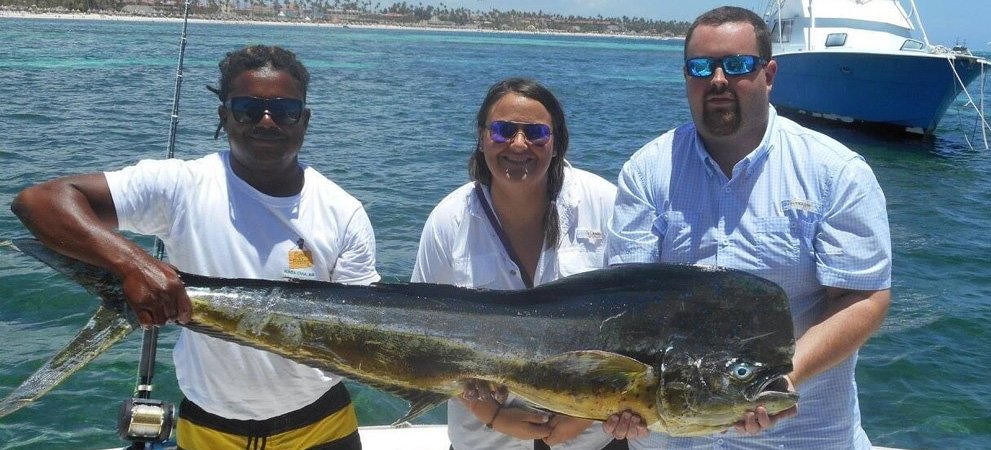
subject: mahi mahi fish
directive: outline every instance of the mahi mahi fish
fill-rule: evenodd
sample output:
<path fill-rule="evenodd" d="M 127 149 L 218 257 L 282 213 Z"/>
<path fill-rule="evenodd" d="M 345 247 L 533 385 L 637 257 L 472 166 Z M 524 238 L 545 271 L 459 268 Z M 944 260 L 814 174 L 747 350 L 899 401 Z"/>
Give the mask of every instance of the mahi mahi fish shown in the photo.
<path fill-rule="evenodd" d="M 411 403 L 410 411 L 396 423 L 412 418 L 461 393 L 466 380 L 480 380 L 505 385 L 510 392 L 543 410 L 601 421 L 627 408 L 642 416 L 650 429 L 678 436 L 704 435 L 723 431 L 760 404 L 772 414 L 788 409 L 798 401 L 782 376 L 791 371 L 794 339 L 788 299 L 775 283 L 740 271 L 710 266 L 666 264 L 629 264 L 578 274 L 527 290 L 498 291 L 419 283 L 404 283 L 352 286 L 326 282 L 225 279 L 180 274 L 193 305 L 192 321 L 182 325 L 190 330 L 274 353 L 306 365 L 331 371 L 404 398 Z M 34 240 L 16 240 L 11 247 L 34 256 L 103 299 L 94 321 L 67 347 L 0 403 L 0 418 L 35 400 L 139 325 L 126 305 L 119 279 L 110 272 L 58 254 Z"/>

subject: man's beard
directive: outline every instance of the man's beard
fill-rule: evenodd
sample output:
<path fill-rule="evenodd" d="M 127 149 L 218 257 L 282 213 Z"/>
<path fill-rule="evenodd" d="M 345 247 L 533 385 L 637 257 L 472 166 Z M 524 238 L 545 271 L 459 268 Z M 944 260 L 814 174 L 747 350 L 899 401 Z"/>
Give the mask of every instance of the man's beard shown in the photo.
<path fill-rule="evenodd" d="M 707 132 L 716 136 L 727 136 L 736 132 L 740 127 L 741 120 L 739 104 L 735 101 L 733 105 L 730 109 L 722 108 L 718 110 L 714 110 L 707 104 L 703 104 L 703 123 Z"/>

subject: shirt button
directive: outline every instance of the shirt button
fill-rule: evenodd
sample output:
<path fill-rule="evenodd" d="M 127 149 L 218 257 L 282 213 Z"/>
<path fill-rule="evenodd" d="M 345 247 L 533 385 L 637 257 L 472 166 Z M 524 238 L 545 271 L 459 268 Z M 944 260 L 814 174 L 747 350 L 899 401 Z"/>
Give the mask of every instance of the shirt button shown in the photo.
<path fill-rule="evenodd" d="M 510 270 L 510 274 L 514 276 L 517 275 L 517 271 L 515 270 Z"/>

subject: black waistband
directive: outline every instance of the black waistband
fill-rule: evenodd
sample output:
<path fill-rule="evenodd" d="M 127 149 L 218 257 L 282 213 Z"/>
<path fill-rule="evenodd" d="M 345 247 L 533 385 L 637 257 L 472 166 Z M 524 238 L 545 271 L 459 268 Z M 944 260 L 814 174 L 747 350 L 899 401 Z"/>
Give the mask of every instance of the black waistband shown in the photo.
<path fill-rule="evenodd" d="M 348 406 L 351 402 L 349 394 L 343 383 L 337 383 L 316 401 L 300 409 L 278 416 L 262 420 L 239 420 L 225 418 L 208 412 L 189 400 L 184 398 L 179 408 L 179 417 L 201 426 L 228 433 L 244 436 L 251 436 L 260 437 L 269 436 L 310 425 Z"/>
<path fill-rule="evenodd" d="M 599 450 L 629 450 L 628 440 L 613 439 L 604 447 Z M 534 449 L 539 450 L 550 449 L 550 447 L 542 440 L 538 439 L 534 441 Z M 455 450 L 452 444 L 449 448 L 449 450 Z M 599 426 L 594 424 L 591 426 Z"/>

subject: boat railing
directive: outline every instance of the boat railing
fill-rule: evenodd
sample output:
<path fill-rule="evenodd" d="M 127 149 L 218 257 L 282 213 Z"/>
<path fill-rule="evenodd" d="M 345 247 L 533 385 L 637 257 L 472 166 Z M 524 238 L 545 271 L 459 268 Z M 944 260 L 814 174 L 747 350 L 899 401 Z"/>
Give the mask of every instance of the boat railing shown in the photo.
<path fill-rule="evenodd" d="M 916 5 L 914 0 L 910 0 L 911 11 L 907 13 L 906 18 L 910 22 L 912 22 L 913 18 L 919 29 L 922 35 L 924 41 L 928 46 L 930 43 L 927 33 L 924 27 L 923 21 L 920 13 Z"/>
<path fill-rule="evenodd" d="M 974 108 L 981 126 L 981 135 L 985 150 L 989 149 L 988 133 L 991 129 L 984 111 L 984 104 L 987 69 L 991 64 L 987 59 L 974 56 L 970 50 L 964 45 L 956 45 L 952 48 L 948 48 L 942 45 L 931 45 L 924 27 L 921 15 L 914 0 L 909 0 L 911 5 L 911 12 L 909 16 L 914 18 L 919 28 L 925 42 L 929 47 L 931 53 L 944 55 L 955 77 L 957 84 L 968 99 L 964 107 Z M 958 57 L 962 57 L 972 59 L 981 66 L 980 83 L 980 92 L 979 101 L 975 102 L 973 97 L 957 71 L 954 61 Z M 968 137 L 964 135 L 969 147 L 974 148 Z"/>
<path fill-rule="evenodd" d="M 973 108 L 976 114 L 981 127 L 981 135 L 983 146 L 985 150 L 991 149 L 988 138 L 988 132 L 991 131 L 991 127 L 985 114 L 985 88 L 987 77 L 987 70 L 991 65 L 991 61 L 985 58 L 975 56 L 967 49 L 965 53 L 956 49 L 952 49 L 938 45 L 933 47 L 932 53 L 944 55 L 955 77 L 957 84 L 967 99 L 964 108 Z M 959 74 L 954 61 L 958 58 L 972 59 L 974 63 L 980 64 L 981 70 L 980 77 L 980 86 L 979 101 L 975 101 Z M 968 136 L 964 135 L 969 147 L 973 149 L 974 147 Z"/>

